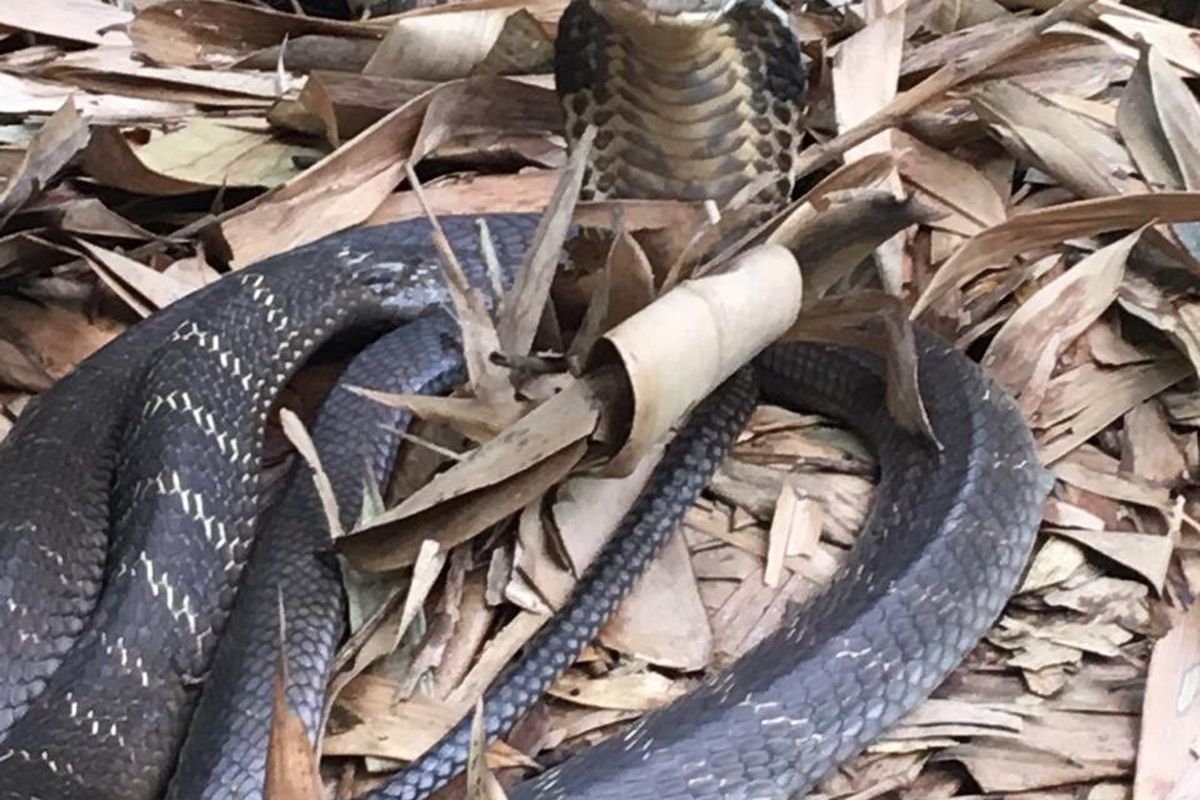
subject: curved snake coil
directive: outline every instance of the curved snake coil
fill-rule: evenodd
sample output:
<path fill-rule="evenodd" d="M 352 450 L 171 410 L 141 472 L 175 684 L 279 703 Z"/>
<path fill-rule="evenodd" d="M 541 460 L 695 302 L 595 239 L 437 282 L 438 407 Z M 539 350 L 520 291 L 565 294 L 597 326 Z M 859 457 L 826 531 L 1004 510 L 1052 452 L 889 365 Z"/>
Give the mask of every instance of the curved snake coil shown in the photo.
<path fill-rule="evenodd" d="M 411 222 L 335 235 L 228 276 L 132 328 L 37 400 L 0 445 L 0 800 L 259 797 L 282 595 L 286 611 L 291 700 L 312 732 L 343 613 L 336 564 L 306 472 L 296 471 L 274 509 L 263 516 L 258 477 L 267 415 L 295 370 L 326 345 L 363 349 L 343 380 L 385 388 L 442 390 L 462 373 L 453 329 L 441 309 L 446 299 L 426 222 Z M 875 447 L 881 470 L 874 509 L 845 573 L 749 655 L 681 700 L 592 750 L 513 789 L 518 798 L 782 798 L 808 787 L 928 695 L 985 632 L 1015 588 L 1034 537 L 1048 483 L 1019 412 L 970 361 L 919 331 L 921 384 L 942 451 L 900 430 L 884 412 L 881 364 L 852 351 L 809 345 L 774 346 L 703 402 L 672 444 L 646 490 L 566 609 L 547 626 L 487 695 L 489 737 L 501 736 L 592 637 L 709 479 L 757 400 L 756 381 L 765 400 L 843 418 Z M 404 415 L 373 409 L 335 389 L 313 432 L 346 515 L 360 507 L 364 474 L 378 480 L 390 469 L 390 440 L 375 429 L 403 427 Z M 466 761 L 466 723 L 370 797 L 416 800 L 445 783 Z M 487 216 L 506 274 L 519 266 L 537 220 L 524 214 Z M 474 284 L 488 290 L 473 219 L 454 217 L 442 221 Z"/>

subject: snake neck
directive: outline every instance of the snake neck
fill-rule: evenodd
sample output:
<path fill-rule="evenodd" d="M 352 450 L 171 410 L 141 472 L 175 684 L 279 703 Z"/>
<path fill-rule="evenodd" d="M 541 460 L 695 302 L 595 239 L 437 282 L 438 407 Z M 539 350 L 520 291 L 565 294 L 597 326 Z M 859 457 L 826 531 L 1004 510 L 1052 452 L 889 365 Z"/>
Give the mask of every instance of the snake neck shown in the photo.
<path fill-rule="evenodd" d="M 590 123 L 599 129 L 587 163 L 583 199 L 623 198 L 727 201 L 753 181 L 770 181 L 753 199 L 773 205 L 787 199 L 793 186 L 793 167 L 800 143 L 799 123 L 804 95 L 805 76 L 798 45 L 784 15 L 768 0 L 739 0 L 705 9 L 688 8 L 673 17 L 662 9 L 664 0 L 573 0 L 562 17 L 556 48 L 556 78 L 565 116 L 568 145 L 574 147 Z"/>

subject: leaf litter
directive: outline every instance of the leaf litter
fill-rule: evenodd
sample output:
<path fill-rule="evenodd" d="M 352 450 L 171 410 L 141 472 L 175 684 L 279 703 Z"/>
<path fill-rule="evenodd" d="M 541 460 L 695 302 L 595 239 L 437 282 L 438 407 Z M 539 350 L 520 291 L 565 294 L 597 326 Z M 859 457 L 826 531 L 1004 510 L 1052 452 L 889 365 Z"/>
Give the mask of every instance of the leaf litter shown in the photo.
<path fill-rule="evenodd" d="M 907 313 L 967 348 L 1019 399 L 1058 482 L 1029 572 L 1002 620 L 930 701 L 819 787 L 815 797 L 981 797 L 1182 800 L 1200 792 L 1195 693 L 1200 546 L 1200 305 L 1200 144 L 1195 80 L 1200 74 L 1200 34 L 1170 0 L 1010 0 L 796 3 L 789 16 L 815 60 L 803 168 L 809 183 L 774 241 L 800 246 L 811 335 L 871 343 L 849 320 L 897 329 Z M 44 0 L 34 14 L 0 15 L 0 437 L 34 396 L 128 325 L 226 272 L 351 226 L 453 212 L 542 211 L 572 185 L 546 58 L 564 2 L 481 0 L 338 21 L 213 0 L 126 3 Z M 656 450 L 649 435 L 624 478 L 578 472 L 593 461 L 588 436 L 620 442 L 620 421 L 597 427 L 609 404 L 590 400 L 536 429 L 561 438 L 540 448 L 506 447 L 504 438 L 566 400 L 607 332 L 660 293 L 666 272 L 647 230 L 698 231 L 706 213 L 667 203 L 576 203 L 568 196 L 554 215 L 535 287 L 516 293 L 479 353 L 502 347 L 507 360 L 570 355 L 576 374 L 548 382 L 474 361 L 491 376 L 455 398 L 378 398 L 413 405 L 433 429 L 407 438 L 406 452 L 459 466 L 404 499 L 379 486 L 373 541 L 350 559 L 380 572 L 375 591 L 352 597 L 354 634 L 339 656 L 326 733 L 315 752 L 281 707 L 272 764 L 274 795 L 313 796 L 308 765 L 319 752 L 324 785 L 365 788 L 474 708 L 479 693 L 557 607 L 633 498 Z M 615 618 L 527 720 L 487 754 L 502 783 L 607 734 L 685 691 L 706 671 L 730 663 L 835 574 L 870 504 L 873 461 L 854 437 L 814 416 L 761 407 L 716 479 Z M 550 285 L 552 257 L 572 218 L 622 231 L 595 276 Z M 887 336 L 900 412 L 920 426 L 902 339 Z M 501 461 L 447 488 L 481 446 L 489 442 Z M 473 793 L 496 792 L 473 751 Z M 304 444 L 301 418 L 284 415 L 290 438 Z M 881 287 L 901 314 L 871 301 Z M 588 316 L 574 347 L 564 333 Z"/>

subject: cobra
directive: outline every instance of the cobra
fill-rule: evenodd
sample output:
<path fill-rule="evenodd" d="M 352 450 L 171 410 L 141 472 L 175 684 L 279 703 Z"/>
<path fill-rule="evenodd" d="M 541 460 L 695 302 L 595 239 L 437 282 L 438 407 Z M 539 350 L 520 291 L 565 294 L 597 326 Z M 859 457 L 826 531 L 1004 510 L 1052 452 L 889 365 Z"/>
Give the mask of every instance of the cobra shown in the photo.
<path fill-rule="evenodd" d="M 260 494 L 264 430 L 282 389 L 301 366 L 330 347 L 358 352 L 319 413 L 313 435 L 347 517 L 360 505 L 363 475 L 379 481 L 393 468 L 394 435 L 409 419 L 344 390 L 347 383 L 404 391 L 445 392 L 463 377 L 455 323 L 442 311 L 446 297 L 426 221 L 339 233 L 229 275 L 134 326 L 33 402 L 0 446 L 0 800 L 261 797 L 275 659 L 282 635 L 289 661 L 288 699 L 316 738 L 332 655 L 343 634 L 344 603 L 329 533 L 308 474 L 297 469 L 269 510 Z M 831 584 L 734 665 L 600 745 L 513 788 L 515 798 L 785 798 L 806 790 L 928 696 L 981 638 L 1015 590 L 1033 544 L 1049 482 L 1019 411 L 973 363 L 926 331 L 917 329 L 919 379 L 940 449 L 899 427 L 884 410 L 883 364 L 851 349 L 804 344 L 773 345 L 706 399 L 682 426 L 639 500 L 564 608 L 485 694 L 488 739 L 502 737 L 589 642 L 703 489 L 759 399 L 846 421 L 875 449 L 880 471 L 874 506 L 848 563 Z M 778 201 L 790 191 L 804 76 L 797 45 L 780 10 L 760 0 L 573 0 L 560 25 L 557 76 L 571 142 L 589 122 L 599 128 L 585 189 L 588 196 L 727 198 L 766 172 L 779 176 L 761 196 Z M 446 784 L 465 764 L 470 729 L 464 720 L 427 753 L 368 797 L 416 800 Z M 506 275 L 518 268 L 537 222 L 529 215 L 486 215 Z M 474 219 L 442 220 L 473 284 L 488 291 Z"/>

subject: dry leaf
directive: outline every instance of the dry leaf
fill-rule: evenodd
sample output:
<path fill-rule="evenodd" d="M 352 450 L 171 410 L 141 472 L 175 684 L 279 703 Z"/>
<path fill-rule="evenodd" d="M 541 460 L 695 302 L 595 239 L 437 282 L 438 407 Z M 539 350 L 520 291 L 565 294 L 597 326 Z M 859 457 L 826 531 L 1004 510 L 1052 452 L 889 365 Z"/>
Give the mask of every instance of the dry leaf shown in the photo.
<path fill-rule="evenodd" d="M 1123 139 L 1147 182 L 1159 189 L 1200 189 L 1200 148 L 1194 140 L 1194 131 L 1200 128 L 1200 105 L 1187 86 L 1152 47 L 1143 45 L 1141 58 L 1122 95 L 1117 118 Z M 1172 228 L 1183 244 L 1194 257 L 1200 257 L 1200 224 L 1180 224 Z"/>
<path fill-rule="evenodd" d="M 99 0 L 39 0 L 35 3 L 0 3 L 0 29 L 10 28 L 91 45 L 119 46 L 128 42 L 123 30 L 132 17 L 128 10 Z"/>
<path fill-rule="evenodd" d="M 553 57 L 553 43 L 528 12 L 514 7 L 497 7 L 488 9 L 471 9 L 433 15 L 409 16 L 401 19 L 391 28 L 363 71 L 367 75 L 434 81 L 448 81 L 486 72 L 490 60 L 507 72 L 527 72 L 548 71 Z M 520 52 L 520 58 L 515 61 L 499 57 L 505 51 Z"/>
<path fill-rule="evenodd" d="M 72 100 L 68 99 L 33 137 L 17 170 L 0 191 L 0 224 L 6 223 L 8 218 L 39 192 L 45 190 L 50 182 L 63 168 L 88 142 L 89 132 L 87 125 L 79 115 Z"/>
<path fill-rule="evenodd" d="M 285 38 L 294 39 L 304 35 L 325 34 L 372 39 L 383 38 L 384 26 L 379 23 L 349 23 L 277 12 L 266 9 L 215 0 L 167 0 L 149 5 L 138 13 L 129 27 L 129 34 L 137 49 L 156 62 L 175 65 L 217 68 L 229 66 L 257 51 L 275 46 Z"/>
<path fill-rule="evenodd" d="M 915 303 L 912 313 L 916 319 L 943 303 L 947 295 L 988 270 L 1002 268 L 1014 255 L 1063 242 L 1074 237 L 1089 236 L 1121 229 L 1133 229 L 1155 222 L 1200 221 L 1200 193 L 1179 192 L 1131 196 L 1122 196 L 1066 203 L 1018 215 L 975 236 L 941 267 Z"/>
<path fill-rule="evenodd" d="M 1012 314 L 996 334 L 983 361 L 990 371 L 990 376 L 1011 394 L 1017 397 L 1030 381 L 1039 359 L 1045 357 L 1054 362 L 1115 300 L 1125 273 L 1126 261 L 1143 231 L 1139 230 L 1093 253 L 1056 279 L 1044 285 Z"/>
<path fill-rule="evenodd" d="M 1197 678 L 1200 673 L 1200 606 L 1194 605 L 1188 613 L 1170 612 L 1171 630 L 1155 644 L 1148 669 L 1134 788 L 1134 800 L 1187 800 L 1200 790 L 1200 774 L 1194 732 L 1200 728 L 1200 696 Z"/>
<path fill-rule="evenodd" d="M 281 640 L 272 687 L 273 701 L 265 769 L 264 800 L 323 800 L 323 789 L 319 773 L 318 758 L 309 739 L 304 721 L 292 709 L 287 699 L 288 674 L 287 655 L 284 651 L 281 631 Z M 284 625 L 282 605 L 279 619 Z"/>

